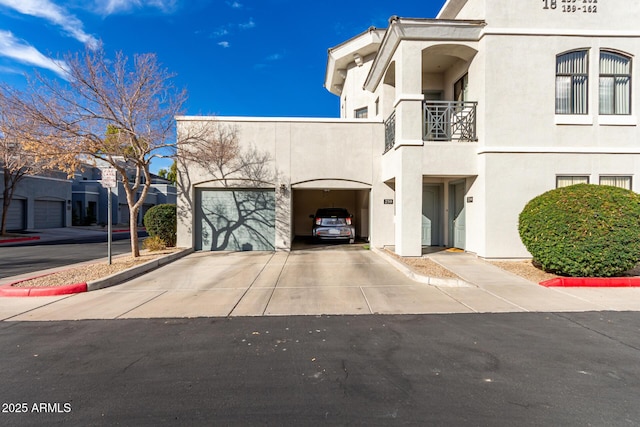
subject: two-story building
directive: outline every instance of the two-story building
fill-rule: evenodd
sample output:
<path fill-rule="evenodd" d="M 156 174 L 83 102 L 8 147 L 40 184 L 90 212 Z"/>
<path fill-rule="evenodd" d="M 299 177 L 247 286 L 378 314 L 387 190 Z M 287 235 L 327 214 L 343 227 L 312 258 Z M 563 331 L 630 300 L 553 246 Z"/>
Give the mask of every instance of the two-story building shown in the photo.
<path fill-rule="evenodd" d="M 203 249 L 289 249 L 293 238 L 311 234 L 310 214 L 320 207 L 347 207 L 354 215 L 358 234 L 376 247 L 393 246 L 400 256 L 420 256 L 424 246 L 453 246 L 486 258 L 529 257 L 517 234 L 518 215 L 530 199 L 553 188 L 584 182 L 640 190 L 636 174 L 640 174 L 640 135 L 636 111 L 640 104 L 636 59 L 640 53 L 640 3 L 617 0 L 448 0 L 435 19 L 390 18 L 388 29 L 372 28 L 329 50 L 324 86 L 340 98 L 340 119 L 280 119 L 235 117 L 177 117 L 178 133 L 184 133 L 205 120 L 236 128 L 241 146 L 254 147 L 270 154 L 274 180 L 248 187 L 243 180 L 221 182 L 200 167 L 182 167 L 180 175 L 184 190 L 178 197 L 179 212 L 178 244 Z M 245 207 L 257 200 L 261 200 L 260 210 Z"/>

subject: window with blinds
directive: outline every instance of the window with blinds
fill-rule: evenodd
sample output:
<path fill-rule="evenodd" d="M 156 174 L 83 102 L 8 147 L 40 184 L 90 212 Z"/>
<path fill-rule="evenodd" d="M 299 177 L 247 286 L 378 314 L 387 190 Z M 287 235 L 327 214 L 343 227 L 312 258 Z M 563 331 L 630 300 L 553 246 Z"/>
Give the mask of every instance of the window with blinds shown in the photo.
<path fill-rule="evenodd" d="M 556 176 L 556 188 L 560 188 L 578 184 L 589 184 L 589 176 Z"/>
<path fill-rule="evenodd" d="M 600 185 L 607 185 L 626 189 L 631 191 L 631 176 L 600 176 L 599 181 Z"/>
<path fill-rule="evenodd" d="M 588 50 L 580 50 L 566 53 L 556 56 L 556 83 L 555 110 L 556 114 L 588 114 Z"/>
<path fill-rule="evenodd" d="M 599 76 L 599 113 L 602 115 L 627 115 L 631 114 L 631 58 L 614 52 L 600 51 Z"/>

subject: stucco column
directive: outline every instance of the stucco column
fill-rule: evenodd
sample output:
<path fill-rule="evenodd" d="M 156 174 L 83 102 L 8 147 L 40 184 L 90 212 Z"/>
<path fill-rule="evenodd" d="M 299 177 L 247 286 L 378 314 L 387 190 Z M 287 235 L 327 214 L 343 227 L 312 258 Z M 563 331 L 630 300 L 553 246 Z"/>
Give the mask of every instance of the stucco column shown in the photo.
<path fill-rule="evenodd" d="M 422 55 L 420 46 L 409 42 L 403 42 L 398 48 L 396 55 L 396 97 L 394 105 L 396 113 L 396 147 L 407 145 L 423 145 L 422 137 L 423 129 L 422 105 L 423 101 L 422 86 Z"/>
<path fill-rule="evenodd" d="M 395 252 L 401 256 L 422 256 L 422 176 L 421 172 L 422 160 L 422 146 L 406 146 L 397 151 L 397 171 L 395 183 L 395 201 L 396 205 L 395 226 Z"/>
<path fill-rule="evenodd" d="M 409 42 L 403 42 L 398 48 L 396 55 L 396 99 L 395 103 L 396 117 L 396 142 L 394 147 L 396 151 L 395 172 L 395 201 L 396 205 L 395 228 L 395 238 L 396 254 L 403 256 L 421 256 L 422 252 L 422 171 L 423 145 L 422 134 L 423 130 L 422 105 L 423 98 L 422 91 L 422 58 L 420 46 Z"/>

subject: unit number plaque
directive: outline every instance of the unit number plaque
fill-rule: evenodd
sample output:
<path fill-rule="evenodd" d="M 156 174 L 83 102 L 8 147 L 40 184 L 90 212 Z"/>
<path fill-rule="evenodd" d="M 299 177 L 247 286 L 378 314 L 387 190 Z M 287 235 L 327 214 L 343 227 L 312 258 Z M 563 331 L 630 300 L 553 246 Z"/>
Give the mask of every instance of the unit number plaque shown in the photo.
<path fill-rule="evenodd" d="M 598 13 L 598 0 L 542 0 L 544 10 L 555 10 L 567 13 Z"/>

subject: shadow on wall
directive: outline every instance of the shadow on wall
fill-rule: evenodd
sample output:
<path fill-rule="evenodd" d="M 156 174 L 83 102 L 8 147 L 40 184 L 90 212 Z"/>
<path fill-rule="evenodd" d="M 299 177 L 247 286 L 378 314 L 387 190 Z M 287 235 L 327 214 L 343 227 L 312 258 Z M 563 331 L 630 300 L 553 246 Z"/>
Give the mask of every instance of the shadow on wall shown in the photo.
<path fill-rule="evenodd" d="M 275 194 L 273 190 L 254 189 L 246 190 L 219 189 L 214 190 L 198 190 L 198 204 L 200 211 L 198 217 L 198 224 L 200 228 L 196 246 L 196 250 L 224 251 L 238 251 L 259 250 L 270 251 L 275 250 Z"/>

